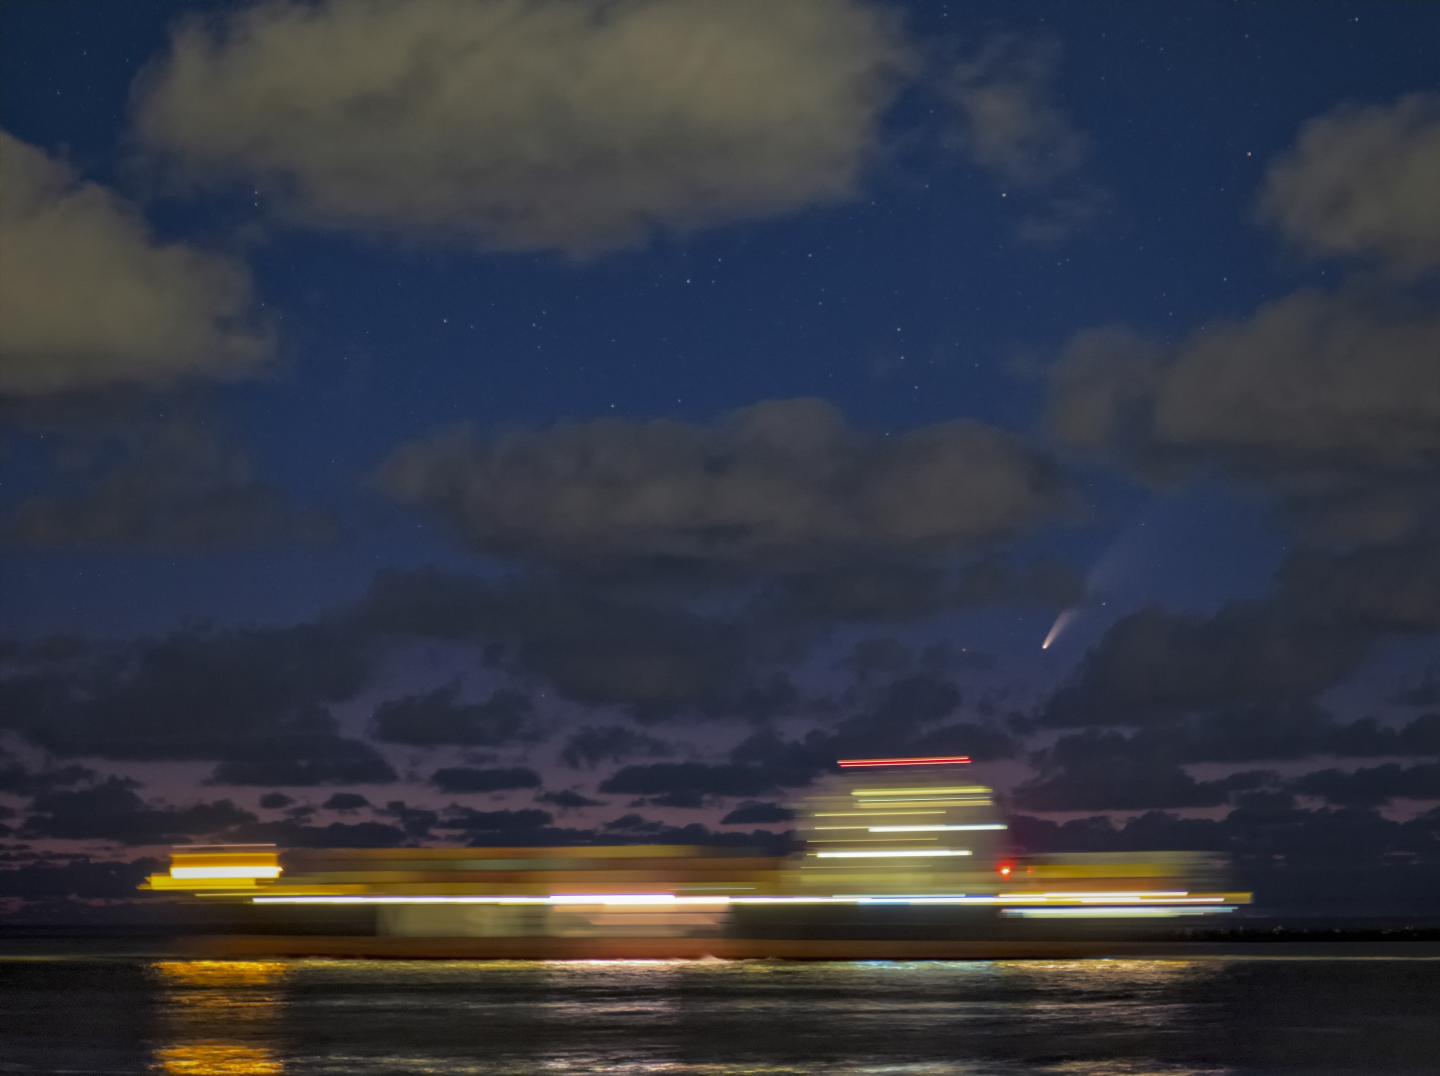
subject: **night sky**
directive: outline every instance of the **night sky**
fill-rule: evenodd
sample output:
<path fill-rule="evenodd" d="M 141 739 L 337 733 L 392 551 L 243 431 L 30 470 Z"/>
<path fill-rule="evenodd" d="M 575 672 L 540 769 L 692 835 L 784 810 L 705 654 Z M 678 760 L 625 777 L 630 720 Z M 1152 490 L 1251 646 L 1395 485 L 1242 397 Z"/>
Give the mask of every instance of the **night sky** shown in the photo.
<path fill-rule="evenodd" d="M 368 0 L 247 4 L 9 0 L 0 13 L 0 902 L 40 919 L 100 914 L 176 842 L 270 840 L 287 847 L 654 841 L 782 847 L 790 802 L 841 756 L 967 752 L 1003 797 L 1019 848 L 1228 850 L 1263 908 L 1406 914 L 1440 905 L 1440 5 L 1421 3 L 888 3 L 881 0 Z"/>

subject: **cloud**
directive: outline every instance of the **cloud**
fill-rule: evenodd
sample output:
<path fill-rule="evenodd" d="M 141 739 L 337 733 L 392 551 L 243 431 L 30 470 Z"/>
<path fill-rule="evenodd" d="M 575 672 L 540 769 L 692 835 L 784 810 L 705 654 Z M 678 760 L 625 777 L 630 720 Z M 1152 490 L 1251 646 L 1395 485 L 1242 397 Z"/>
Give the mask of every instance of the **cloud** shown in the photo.
<path fill-rule="evenodd" d="M 403 845 L 409 835 L 398 827 L 373 821 L 350 823 L 334 822 L 324 826 L 312 826 L 296 820 L 252 822 L 236 828 L 227 836 L 234 841 L 273 843 L 283 848 L 391 848 Z"/>
<path fill-rule="evenodd" d="M 22 663 L 0 671 L 0 726 L 10 727 L 57 756 L 151 760 L 233 760 L 244 762 L 328 752 L 335 747 L 336 723 L 322 705 L 350 698 L 365 684 L 371 670 L 364 640 L 329 623 L 317 623 L 288 628 L 237 630 L 186 629 L 161 638 L 114 646 L 94 646 L 77 655 Z"/>
<path fill-rule="evenodd" d="M 1267 598 L 1228 603 L 1212 614 L 1170 613 L 1151 606 L 1116 621 L 1043 708 L 1042 722 L 1059 726 L 1144 726 L 1171 722 L 1192 715 L 1229 711 L 1230 728 L 1255 750 L 1264 738 L 1262 730 L 1244 727 L 1244 713 L 1262 722 L 1289 722 L 1292 729 L 1304 729 L 1315 752 L 1333 750 L 1349 737 L 1352 746 L 1361 740 L 1359 730 L 1333 727 L 1310 707 L 1316 697 L 1356 669 L 1382 639 L 1440 633 L 1440 546 L 1423 541 L 1414 545 L 1366 548 L 1340 554 L 1303 550 L 1284 561 Z M 1194 734 L 1207 741 L 1221 725 Z"/>
<path fill-rule="evenodd" d="M 654 737 L 623 726 L 584 726 L 570 734 L 561 752 L 561 759 L 572 768 L 593 768 L 602 762 L 617 762 L 637 756 L 667 756 L 673 750 L 668 744 Z"/>
<path fill-rule="evenodd" d="M 0 869 L 0 899 L 17 898 L 28 901 L 111 900 L 132 898 L 143 879 L 163 866 L 159 860 L 147 857 L 125 862 L 94 860 L 84 856 L 65 859 L 41 859 L 19 866 Z"/>
<path fill-rule="evenodd" d="M 721 825 L 750 824 L 771 824 L 791 821 L 795 816 L 794 811 L 778 804 L 763 802 L 746 802 L 730 811 L 721 820 Z"/>
<path fill-rule="evenodd" d="M 431 783 L 445 793 L 484 793 L 515 789 L 540 787 L 541 782 L 539 776 L 534 770 L 524 767 L 503 767 L 487 769 L 468 767 L 447 767 L 436 770 L 431 777 Z"/>
<path fill-rule="evenodd" d="M 595 800 L 571 790 L 546 791 L 535 797 L 536 801 L 556 807 L 562 810 L 571 810 L 604 805 L 604 801 Z"/>
<path fill-rule="evenodd" d="M 238 261 L 181 243 L 163 244 L 152 233 L 135 207 L 113 191 L 78 179 L 67 166 L 34 147 L 0 131 L 0 277 L 5 283 L 5 316 L 0 321 L 0 396 L 34 397 L 123 386 L 164 387 L 190 380 L 232 380 L 257 375 L 269 361 L 273 348 L 270 331 L 255 314 L 248 270 Z"/>
<path fill-rule="evenodd" d="M 505 835 L 512 837 L 518 834 L 534 833 L 550 826 L 554 819 L 550 812 L 533 808 L 492 810 L 488 811 L 452 806 L 438 825 L 440 829 L 462 831 L 476 840 L 476 844 L 483 844 L 487 836 Z"/>
<path fill-rule="evenodd" d="M 383 808 L 377 808 L 375 813 L 394 819 L 404 831 L 407 837 L 414 840 L 427 839 L 439 820 L 439 812 L 431 809 L 411 806 L 400 800 L 392 800 L 387 802 Z"/>
<path fill-rule="evenodd" d="M 830 403 L 815 399 L 761 401 L 706 425 L 671 420 L 564 423 L 540 431 L 517 431 L 484 440 L 464 431 L 410 443 L 395 451 L 380 470 L 381 484 L 394 499 L 430 509 L 476 552 L 583 564 L 630 558 L 664 558 L 699 563 L 743 564 L 788 561 L 809 566 L 818 558 L 883 553 L 940 553 L 1012 536 L 1058 512 L 1064 498 L 1060 474 L 1047 459 L 1009 434 L 976 422 L 956 421 L 885 437 L 854 429 Z"/>
<path fill-rule="evenodd" d="M 760 768 L 743 764 L 688 762 L 664 762 L 626 766 L 604 780 L 599 787 L 601 793 L 661 796 L 677 793 L 693 793 L 722 796 L 751 796 L 767 794 L 777 787 L 777 776 Z"/>
<path fill-rule="evenodd" d="M 34 798 L 23 835 L 31 838 L 108 840 L 131 845 L 164 843 L 220 833 L 239 825 L 255 821 L 255 816 L 227 800 L 195 804 L 181 808 L 148 804 L 134 791 L 133 782 L 113 777 L 91 787 L 43 793 Z"/>
<path fill-rule="evenodd" d="M 1212 465 L 1251 479 L 1312 481 L 1360 470 L 1406 471 L 1433 466 L 1440 453 L 1440 388 L 1434 375 L 1434 357 L 1440 344 L 1440 319 L 1432 311 L 1379 301 L 1352 288 L 1332 292 L 1305 289 L 1265 304 L 1244 319 L 1214 324 L 1169 349 L 1123 328 L 1087 331 L 1073 339 L 1051 372 L 1050 427 L 1063 441 L 1080 448 L 1113 452 L 1144 465 Z"/>
<path fill-rule="evenodd" d="M 374 717 L 375 736 L 381 741 L 418 746 L 447 745 L 474 746 L 497 746 L 537 737 L 529 725 L 535 715 L 529 696 L 512 689 L 498 688 L 483 702 L 465 702 L 460 699 L 458 682 L 431 691 L 390 700 L 377 707 Z"/>
<path fill-rule="evenodd" d="M 351 811 L 369 807 L 370 803 L 366 797 L 357 793 L 345 792 L 338 792 L 331 795 L 322 805 L 322 809 L 342 811 Z"/>
<path fill-rule="evenodd" d="M 1288 785 L 1291 790 L 1302 795 L 1320 797 L 1334 804 L 1346 806 L 1367 806 L 1380 804 L 1399 798 L 1433 801 L 1440 800 L 1440 762 L 1405 766 L 1393 762 L 1371 767 L 1360 767 L 1352 770 L 1326 769 L 1302 775 Z"/>
<path fill-rule="evenodd" d="M 964 149 L 975 162 L 1008 182 L 1029 186 L 1041 186 L 1078 171 L 1087 158 L 1090 146 L 1088 136 L 1078 130 L 1055 102 L 1053 86 L 1058 70 L 1060 51 L 1059 42 L 1000 34 L 992 35 L 977 52 L 956 64 L 945 86 L 961 117 Z"/>
<path fill-rule="evenodd" d="M 1415 93 L 1383 105 L 1346 105 L 1304 124 L 1295 146 L 1273 162 L 1267 173 L 1259 213 L 1299 247 L 1319 255 L 1374 258 L 1408 273 L 1440 266 L 1440 204 L 1434 193 L 1440 170 L 1440 93 Z"/>
<path fill-rule="evenodd" d="M 388 634 L 475 640 L 506 647 L 506 663 L 518 674 L 542 678 L 572 700 L 592 706 L 621 706 L 642 720 L 661 720 L 686 709 L 720 717 L 747 691 L 758 645 L 753 635 L 732 621 L 705 617 L 675 602 L 640 600 L 568 577 L 528 574 L 500 581 L 432 572 L 382 574 L 354 616 L 369 631 Z"/>
<path fill-rule="evenodd" d="M 206 782 L 210 784 L 304 786 L 392 783 L 398 779 L 395 770 L 371 744 L 323 731 L 279 735 L 261 740 L 232 745 L 228 750 L 232 757 L 218 764 Z"/>
<path fill-rule="evenodd" d="M 1241 602 L 1228 605 L 1212 616 L 1172 613 L 1151 606 L 1118 620 L 1084 658 L 1075 673 L 1047 702 L 1042 715 L 1046 724 L 1064 726 L 1107 725 L 1127 726 L 1166 721 L 1209 709 L 1305 702 L 1353 669 L 1363 655 L 1366 638 L 1342 627 L 1309 624 L 1268 603 Z"/>
<path fill-rule="evenodd" d="M 743 0 L 717 5 L 701 0 L 620 0 L 600 6 L 545 0 L 385 0 L 307 4 L 274 0 L 219 19 L 182 21 L 167 56 L 150 69 L 137 87 L 135 125 L 140 139 L 190 179 L 243 181 L 293 221 L 400 237 L 465 243 L 490 250 L 549 250 L 579 256 L 636 244 L 656 231 L 685 232 L 850 199 L 879 147 L 880 121 L 910 60 L 896 21 L 883 8 L 850 0 Z"/>
<path fill-rule="evenodd" d="M 48 492 L 26 499 L 0 517 L 0 541 L 23 547 L 47 549 L 121 548 L 148 551 L 233 549 L 281 542 L 324 543 L 336 538 L 336 523 L 322 511 L 296 509 L 282 493 L 255 478 L 249 457 L 210 428 L 196 422 L 173 420 L 143 425 L 116 439 L 100 438 L 89 449 L 74 443 L 66 453 L 65 473 L 57 475 L 58 482 L 80 489 L 69 492 Z"/>

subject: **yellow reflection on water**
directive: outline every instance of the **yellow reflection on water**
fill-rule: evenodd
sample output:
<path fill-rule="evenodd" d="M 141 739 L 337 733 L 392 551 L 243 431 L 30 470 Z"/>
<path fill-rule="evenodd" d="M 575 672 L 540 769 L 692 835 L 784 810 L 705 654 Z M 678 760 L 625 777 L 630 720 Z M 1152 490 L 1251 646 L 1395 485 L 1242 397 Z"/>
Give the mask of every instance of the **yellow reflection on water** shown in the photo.
<path fill-rule="evenodd" d="M 273 1076 L 283 1073 L 283 1064 L 267 1048 L 220 1043 L 195 1043 L 158 1048 L 154 1054 L 160 1071 L 168 1076 Z"/>
<path fill-rule="evenodd" d="M 154 1051 L 154 1070 L 167 1076 L 273 1076 L 284 1073 L 284 1064 L 271 1045 L 284 1002 L 283 989 L 290 966 L 276 961 L 176 961 L 157 961 L 150 966 L 161 986 L 161 1007 Z"/>

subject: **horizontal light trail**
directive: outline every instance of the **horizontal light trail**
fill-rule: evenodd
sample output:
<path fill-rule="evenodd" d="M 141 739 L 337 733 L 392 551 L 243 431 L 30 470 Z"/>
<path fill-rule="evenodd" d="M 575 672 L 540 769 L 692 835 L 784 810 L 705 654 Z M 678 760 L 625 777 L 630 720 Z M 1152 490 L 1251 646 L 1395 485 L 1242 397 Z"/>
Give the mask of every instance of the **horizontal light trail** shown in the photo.
<path fill-rule="evenodd" d="M 932 796 L 966 794 L 973 795 L 988 794 L 990 790 L 983 786 L 949 786 L 947 787 L 916 787 L 852 790 L 852 795 L 859 797 L 909 796 L 921 795 Z"/>
<path fill-rule="evenodd" d="M 894 800 L 880 799 L 860 802 L 855 805 L 879 813 L 893 813 L 892 808 L 896 806 L 925 806 L 974 807 L 991 806 L 991 800 L 987 797 L 976 797 L 965 799 L 943 798 L 929 798 Z"/>
<path fill-rule="evenodd" d="M 1002 915 L 1025 918 L 1170 918 L 1183 916 L 1226 913 L 1234 910 L 1234 906 L 1176 907 L 1159 905 L 1139 906 L 1132 905 L 1112 907 L 1032 907 L 1002 909 Z"/>
<path fill-rule="evenodd" d="M 947 824 L 891 826 L 850 827 L 843 828 L 866 828 L 872 833 L 948 832 L 967 831 L 1000 831 L 1008 829 L 1007 825 L 1000 823 L 984 823 L 982 824 Z"/>
<path fill-rule="evenodd" d="M 927 858 L 940 857 L 971 856 L 971 850 L 955 849 L 892 849 L 881 851 L 827 851 L 811 853 L 818 858 L 908 858 L 923 857 Z"/>
<path fill-rule="evenodd" d="M 947 756 L 904 758 L 857 759 L 839 760 L 837 764 L 841 769 L 906 766 L 960 765 L 971 764 L 971 757 L 963 756 Z"/>
<path fill-rule="evenodd" d="M 1035 895 L 1008 894 L 996 896 L 956 894 L 922 895 L 851 894 L 828 896 L 753 896 L 650 894 L 561 894 L 545 896 L 432 896 L 418 895 L 252 896 L 253 904 L 280 905 L 457 905 L 583 907 L 659 907 L 664 908 L 784 905 L 930 906 L 934 905 L 996 907 L 1006 916 L 1066 918 L 1157 918 L 1226 913 L 1235 910 L 1234 905 L 1223 904 L 1224 897 L 1203 897 L 1172 899 L 1166 902 L 1099 905 L 1072 904 Z"/>
<path fill-rule="evenodd" d="M 282 869 L 278 866 L 249 865 L 239 866 L 171 867 L 170 877 L 181 880 L 246 879 L 274 879 L 280 876 Z"/>

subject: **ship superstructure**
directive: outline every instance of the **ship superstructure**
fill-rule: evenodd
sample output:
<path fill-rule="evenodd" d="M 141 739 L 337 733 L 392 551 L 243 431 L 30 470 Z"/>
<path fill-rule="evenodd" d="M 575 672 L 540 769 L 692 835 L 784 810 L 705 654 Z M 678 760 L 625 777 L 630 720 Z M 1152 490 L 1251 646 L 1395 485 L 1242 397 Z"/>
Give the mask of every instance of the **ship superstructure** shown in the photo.
<path fill-rule="evenodd" d="M 1215 857 L 1178 853 L 1016 856 L 991 788 L 974 781 L 968 757 L 846 759 L 797 806 L 799 848 L 789 857 L 752 856 L 725 850 L 668 846 L 606 846 L 506 848 L 432 848 L 282 851 L 266 846 L 176 848 L 169 872 L 151 877 L 146 888 L 215 903 L 247 905 L 275 931 L 315 931 L 346 908 L 344 929 L 399 939 L 727 939 L 738 944 L 746 938 L 904 938 L 912 944 L 991 934 L 1006 920 L 1131 920 L 1224 914 L 1249 901 L 1249 894 L 1223 890 L 1223 867 Z"/>

